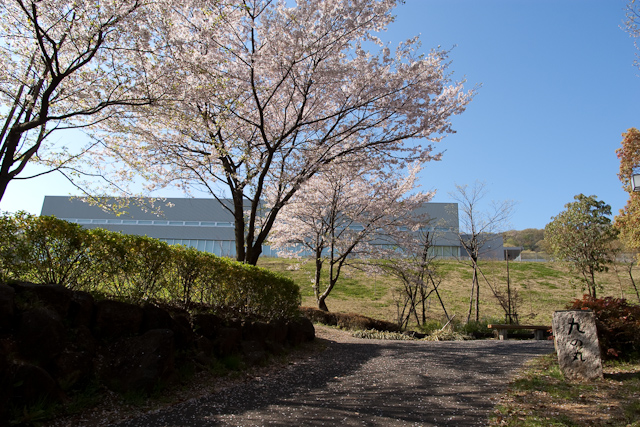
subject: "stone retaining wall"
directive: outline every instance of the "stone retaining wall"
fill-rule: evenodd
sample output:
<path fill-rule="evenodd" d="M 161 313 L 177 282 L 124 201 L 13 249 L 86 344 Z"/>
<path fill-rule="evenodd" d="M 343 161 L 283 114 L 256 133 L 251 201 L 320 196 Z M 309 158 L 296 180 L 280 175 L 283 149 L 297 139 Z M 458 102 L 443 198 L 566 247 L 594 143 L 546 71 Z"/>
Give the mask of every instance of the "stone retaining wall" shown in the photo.
<path fill-rule="evenodd" d="M 288 346 L 294 346 L 314 339 L 315 333 L 312 323 L 304 317 L 267 323 L 258 321 L 226 320 L 213 314 L 190 315 L 187 311 L 169 310 L 150 304 L 141 306 L 110 300 L 95 301 L 89 293 L 70 290 L 61 286 L 20 283 L 10 285 L 0 284 L 0 403 L 0 420 L 5 420 L 11 406 L 19 408 L 46 400 L 62 402 L 69 391 L 81 389 L 96 380 L 117 392 L 137 391 L 150 392 L 161 382 L 170 382 L 176 378 L 177 366 L 188 364 L 196 370 L 205 369 L 217 359 L 237 354 L 248 364 L 261 363 L 269 354 L 280 353 Z"/>

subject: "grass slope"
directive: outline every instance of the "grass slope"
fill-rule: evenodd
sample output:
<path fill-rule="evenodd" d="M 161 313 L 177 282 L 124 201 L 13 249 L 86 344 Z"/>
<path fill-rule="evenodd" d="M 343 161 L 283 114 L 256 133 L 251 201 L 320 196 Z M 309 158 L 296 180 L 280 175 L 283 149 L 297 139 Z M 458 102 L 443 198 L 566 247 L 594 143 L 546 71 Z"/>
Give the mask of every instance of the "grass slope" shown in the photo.
<path fill-rule="evenodd" d="M 509 262 L 509 275 L 512 288 L 520 297 L 519 315 L 521 323 L 550 325 L 553 312 L 564 308 L 568 302 L 583 295 L 580 278 L 561 263 L 542 262 Z M 394 322 L 397 318 L 397 309 L 394 294 L 400 283 L 393 277 L 365 272 L 347 267 L 327 300 L 328 310 L 338 312 L 352 312 L 371 317 Z M 442 281 L 439 289 L 449 315 L 457 314 L 457 319 L 464 320 L 468 312 L 472 271 L 468 264 L 453 260 L 443 260 L 438 263 Z M 274 258 L 260 258 L 259 266 L 280 272 L 291 278 L 301 287 L 303 306 L 316 306 L 312 288 L 314 273 L 314 263 Z M 598 296 L 624 297 L 634 302 L 639 301 L 623 268 L 611 269 L 607 272 L 600 273 L 597 278 L 602 287 Z M 486 320 L 499 321 L 504 318 L 504 313 L 487 283 L 480 277 L 480 316 Z M 506 262 L 486 261 L 480 264 L 481 269 L 491 286 L 500 290 L 506 289 L 507 277 Z M 432 294 L 429 305 L 430 318 L 436 320 L 445 319 L 438 299 Z M 640 277 L 640 269 L 634 268 L 634 276 Z"/>

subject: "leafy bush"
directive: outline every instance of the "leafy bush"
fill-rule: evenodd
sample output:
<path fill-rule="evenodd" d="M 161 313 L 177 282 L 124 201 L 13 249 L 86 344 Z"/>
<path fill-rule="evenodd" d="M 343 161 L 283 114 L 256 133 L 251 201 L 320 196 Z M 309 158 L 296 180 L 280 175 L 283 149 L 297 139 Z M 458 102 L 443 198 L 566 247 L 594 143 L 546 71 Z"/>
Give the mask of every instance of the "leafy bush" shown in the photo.
<path fill-rule="evenodd" d="M 481 335 L 488 334 L 492 334 L 493 330 L 489 329 L 488 326 L 490 324 L 499 324 L 504 323 L 504 319 L 498 318 L 484 318 L 479 321 L 472 321 L 462 324 L 456 323 L 456 327 L 455 329 L 460 331 L 461 333 L 469 335 L 479 334 Z"/>
<path fill-rule="evenodd" d="M 24 279 L 46 284 L 65 285 L 72 289 L 79 287 L 91 269 L 91 262 L 89 256 L 90 239 L 87 231 L 78 225 L 74 224 L 49 216 L 38 217 L 24 213 L 18 213 L 13 217 L 4 215 L 1 221 L 1 232 L 3 241 L 1 250 L 2 264 L 5 278 Z"/>
<path fill-rule="evenodd" d="M 424 339 L 430 341 L 454 341 L 471 340 L 474 338 L 471 335 L 449 330 L 435 330 Z"/>
<path fill-rule="evenodd" d="M 635 359 L 640 357 L 640 306 L 631 304 L 624 299 L 609 297 L 598 299 L 585 294 L 582 300 L 577 299 L 566 307 L 571 310 L 590 309 L 595 313 L 599 342 L 603 359 Z"/>
<path fill-rule="evenodd" d="M 101 229 L 87 230 L 78 225 L 51 217 L 37 217 L 21 213 L 13 216 L 3 215 L 0 219 L 0 279 L 4 281 L 11 279 L 30 281 L 42 284 L 56 284 L 87 291 L 96 291 L 108 297 L 137 302 L 156 300 L 189 308 L 197 304 L 208 310 L 236 317 L 257 317 L 265 319 L 288 318 L 297 316 L 301 298 L 299 287 L 290 279 L 262 268 L 243 264 L 190 248 L 169 245 L 156 239 L 144 236 L 126 235 Z"/>
<path fill-rule="evenodd" d="M 91 231 L 92 240 L 91 245 L 91 257 L 102 281 L 100 285 L 104 287 L 107 292 L 118 298 L 136 302 L 155 299 L 164 299 L 165 295 L 163 287 L 165 283 L 165 267 L 169 266 L 171 253 L 167 243 L 146 236 L 128 235 L 106 231 L 101 229 L 96 229 Z"/>
<path fill-rule="evenodd" d="M 0 280 L 6 282 L 7 280 L 16 279 L 18 274 L 17 272 L 22 269 L 22 261 L 19 248 L 21 243 L 21 239 L 20 235 L 22 234 L 19 230 L 17 220 L 17 216 L 21 216 L 24 214 L 20 213 L 14 217 L 5 214 L 0 217 Z"/>
<path fill-rule="evenodd" d="M 423 323 L 420 327 L 420 331 L 427 334 L 431 334 L 433 332 L 439 331 L 444 326 L 442 321 L 434 319 L 428 319 L 427 321 Z M 453 328 L 453 324 L 449 324 L 452 326 Z"/>
<path fill-rule="evenodd" d="M 209 266 L 207 253 L 201 252 L 193 248 L 180 245 L 170 246 L 171 256 L 171 264 L 166 283 L 166 289 L 168 293 L 168 300 L 172 303 L 178 304 L 187 309 L 195 302 L 203 303 L 205 299 L 204 294 L 206 287 L 204 283 L 205 274 Z"/>
<path fill-rule="evenodd" d="M 216 308 L 229 310 L 244 317 L 260 317 L 268 319 L 287 318 L 297 315 L 301 299 L 299 287 L 291 280 L 281 275 L 259 267 L 243 264 L 227 259 L 208 254 L 208 263 L 210 268 L 206 272 L 204 282 L 207 288 L 203 294 L 206 298 L 203 302 Z"/>
<path fill-rule="evenodd" d="M 334 313 L 321 310 L 311 307 L 301 307 L 300 310 L 302 314 L 312 322 L 332 326 L 337 326 L 337 319 Z"/>

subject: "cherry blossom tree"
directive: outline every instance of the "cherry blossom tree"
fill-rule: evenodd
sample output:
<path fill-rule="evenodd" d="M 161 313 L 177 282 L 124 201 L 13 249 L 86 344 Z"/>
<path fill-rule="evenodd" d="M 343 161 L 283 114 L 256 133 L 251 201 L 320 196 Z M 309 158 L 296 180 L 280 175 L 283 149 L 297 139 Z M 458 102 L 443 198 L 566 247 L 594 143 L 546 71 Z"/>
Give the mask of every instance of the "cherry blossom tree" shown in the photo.
<path fill-rule="evenodd" d="M 402 167 L 412 160 L 424 161 L 436 156 L 431 146 L 451 131 L 450 117 L 462 112 L 473 96 L 473 91 L 464 91 L 462 82 L 451 82 L 447 51 L 433 50 L 423 56 L 417 37 L 402 43 L 393 50 L 377 37 L 393 19 L 392 12 L 397 0 L 300 0 L 291 8 L 288 3 L 268 0 L 245 0 L 237 7 L 223 2 L 209 3 L 205 13 L 193 13 L 188 37 L 200 39 L 199 52 L 180 58 L 182 77 L 180 102 L 165 103 L 135 120 L 111 121 L 108 134 L 101 135 L 105 149 L 95 156 L 97 167 L 110 167 L 115 159 L 148 179 L 148 190 L 152 191 L 168 185 L 176 185 L 188 192 L 204 191 L 218 199 L 231 198 L 229 209 L 234 216 L 237 259 L 255 265 L 278 214 L 305 183 L 331 163 L 346 157 L 368 158 L 370 162 Z M 271 195 L 268 206 L 262 202 L 267 192 Z"/>
<path fill-rule="evenodd" d="M 328 311 L 326 300 L 340 278 L 343 267 L 353 260 L 387 256 L 396 250 L 398 242 L 419 228 L 424 222 L 423 216 L 419 215 L 419 208 L 431 199 L 433 193 L 420 193 L 410 194 L 415 188 L 416 175 L 420 168 L 413 166 L 405 177 L 396 172 L 382 170 L 369 164 L 356 165 L 343 162 L 334 164 L 332 168 L 324 170 L 311 178 L 281 211 L 273 226 L 269 241 L 272 248 L 278 250 L 280 256 L 311 256 L 315 263 L 315 271 L 313 287 L 318 306 L 322 310 Z M 323 282 L 321 274 L 326 263 L 328 267 L 328 280 Z"/>
<path fill-rule="evenodd" d="M 159 58 L 163 55 L 165 43 L 155 30 L 159 28 L 155 18 L 167 9 L 168 1 L 163 5 L 154 0 L 75 0 L 5 0 L 0 3 L 0 65 L 2 72 L 0 79 L 0 200 L 11 180 L 30 178 L 23 173 L 28 163 L 36 161 L 47 166 L 46 173 L 56 170 L 72 171 L 74 161 L 87 147 L 59 147 L 47 142 L 52 132 L 63 129 L 86 127 L 111 117 L 126 117 L 133 107 L 151 104 L 165 94 L 168 85 L 166 78 L 160 83 L 160 77 L 171 74 L 158 71 Z"/>
<path fill-rule="evenodd" d="M 623 28 L 629 33 L 630 37 L 635 38 L 634 43 L 636 50 L 640 51 L 640 46 L 638 42 L 640 39 L 640 3 L 637 3 L 636 0 L 629 0 L 628 4 L 627 4 L 625 13 L 626 17 Z M 633 64 L 639 68 L 640 68 L 640 55 L 636 52 L 636 59 Z"/>

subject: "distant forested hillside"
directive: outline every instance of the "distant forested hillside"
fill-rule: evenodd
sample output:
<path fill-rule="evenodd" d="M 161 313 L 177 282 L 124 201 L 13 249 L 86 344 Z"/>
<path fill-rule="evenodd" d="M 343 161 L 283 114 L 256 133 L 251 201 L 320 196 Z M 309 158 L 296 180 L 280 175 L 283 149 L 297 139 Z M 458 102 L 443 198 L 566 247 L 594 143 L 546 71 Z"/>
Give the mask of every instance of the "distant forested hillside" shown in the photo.
<path fill-rule="evenodd" d="M 544 235 L 544 229 L 539 229 L 529 228 L 524 230 L 512 230 L 503 232 L 504 246 L 522 247 L 526 250 L 539 252 L 540 251 L 544 251 L 543 245 Z"/>

